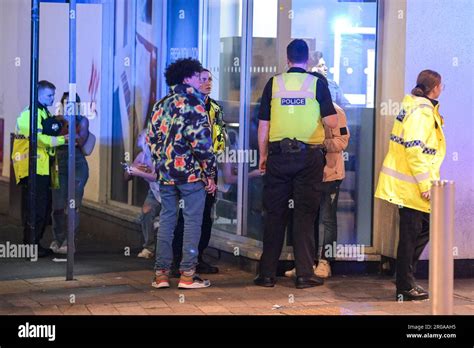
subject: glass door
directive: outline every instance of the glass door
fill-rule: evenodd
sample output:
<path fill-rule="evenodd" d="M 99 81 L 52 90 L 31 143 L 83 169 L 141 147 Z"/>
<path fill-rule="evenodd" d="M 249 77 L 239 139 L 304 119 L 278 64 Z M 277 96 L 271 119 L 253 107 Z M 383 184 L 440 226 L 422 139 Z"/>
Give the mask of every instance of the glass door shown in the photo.
<path fill-rule="evenodd" d="M 338 243 L 371 245 L 372 225 L 372 208 L 373 194 L 372 189 L 375 71 L 375 53 L 377 10 L 377 1 L 300 0 L 254 0 L 253 14 L 252 63 L 250 68 L 251 80 L 251 91 L 249 121 L 249 146 L 252 150 L 258 147 L 257 142 L 258 111 L 261 95 L 266 82 L 274 75 L 286 71 L 286 47 L 290 41 L 296 38 L 305 39 L 310 49 L 310 65 L 307 70 L 317 71 L 322 62 L 327 66 L 327 77 L 333 100 L 345 110 L 351 135 L 350 143 L 344 154 L 346 177 L 343 181 L 341 188 L 338 209 Z M 248 175 L 248 190 L 246 235 L 251 238 L 261 240 L 263 232 L 262 206 L 261 202 L 262 188 L 262 178 L 253 175 L 254 168 L 249 166 L 245 174 Z"/>
<path fill-rule="evenodd" d="M 241 63 L 242 21 L 242 0 L 209 0 L 205 9 L 205 19 L 203 37 L 203 65 L 211 72 L 213 80 L 213 87 L 211 97 L 219 103 L 223 109 L 229 139 L 225 153 L 218 157 L 218 193 L 215 207 L 214 228 L 220 231 L 238 235 L 238 201 L 241 178 L 238 171 L 239 159 L 239 150 L 244 149 L 241 139 L 240 109 L 241 89 L 241 76 L 244 72 Z"/>

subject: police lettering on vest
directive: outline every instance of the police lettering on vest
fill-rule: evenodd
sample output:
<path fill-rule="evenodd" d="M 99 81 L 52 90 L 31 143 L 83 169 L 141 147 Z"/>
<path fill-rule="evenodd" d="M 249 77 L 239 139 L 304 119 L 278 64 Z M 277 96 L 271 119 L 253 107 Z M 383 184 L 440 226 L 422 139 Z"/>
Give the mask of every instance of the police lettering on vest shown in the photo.
<path fill-rule="evenodd" d="M 294 106 L 302 105 L 306 105 L 306 99 L 304 98 L 282 98 L 281 101 L 281 105 L 283 106 L 287 105 Z"/>
<path fill-rule="evenodd" d="M 280 141 L 285 138 L 296 139 L 305 143 L 313 145 L 323 143 L 325 138 L 324 128 L 322 123 L 319 103 L 316 98 L 316 92 L 318 77 L 307 73 L 284 73 L 273 77 L 270 126 L 269 142 Z"/>

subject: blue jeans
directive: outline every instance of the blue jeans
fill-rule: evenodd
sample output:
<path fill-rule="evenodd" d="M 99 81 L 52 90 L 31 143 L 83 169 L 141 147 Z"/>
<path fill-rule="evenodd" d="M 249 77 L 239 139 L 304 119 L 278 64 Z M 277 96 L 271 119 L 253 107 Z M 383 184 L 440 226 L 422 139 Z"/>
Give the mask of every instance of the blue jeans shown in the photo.
<path fill-rule="evenodd" d="M 320 207 L 317 219 L 316 217 L 314 229 L 315 231 L 316 253 L 319 249 L 319 224 L 320 218 L 324 228 L 322 250 L 320 259 L 332 262 L 335 260 L 335 250 L 333 250 L 333 243 L 337 241 L 337 210 L 340 187 L 342 180 L 337 180 L 333 181 L 320 183 L 318 187 L 322 193 Z M 332 253 L 328 251 L 332 249 Z"/>
<path fill-rule="evenodd" d="M 52 207 L 53 211 L 52 216 L 52 227 L 54 238 L 60 247 L 67 239 L 67 229 L 68 224 L 67 220 L 68 198 L 68 150 L 67 146 L 60 146 L 57 150 L 59 173 L 59 189 L 52 189 Z M 89 177 L 89 170 L 87 160 L 81 152 L 79 148 L 76 147 L 75 159 L 76 163 L 75 168 L 75 204 L 76 226 L 74 233 L 76 235 L 79 225 L 79 209 L 81 206 L 84 193 L 84 189 Z"/>
<path fill-rule="evenodd" d="M 155 250 L 155 236 L 154 219 L 159 213 L 161 209 L 161 205 L 156 199 L 153 193 L 150 189 L 145 200 L 140 217 L 141 228 L 144 240 L 143 248 L 145 248 L 152 252 L 156 251 Z"/>
<path fill-rule="evenodd" d="M 160 192 L 162 204 L 162 208 L 160 214 L 160 226 L 157 236 L 157 248 L 156 255 L 155 270 L 170 270 L 173 259 L 172 243 L 174 235 L 174 231 L 177 224 L 179 208 L 182 208 L 184 220 L 183 251 L 183 256 L 179 267 L 180 271 L 187 271 L 194 270 L 198 262 L 198 246 L 201 234 L 201 230 L 206 193 L 203 181 L 193 183 L 189 183 L 181 185 L 164 185 L 160 184 Z"/>

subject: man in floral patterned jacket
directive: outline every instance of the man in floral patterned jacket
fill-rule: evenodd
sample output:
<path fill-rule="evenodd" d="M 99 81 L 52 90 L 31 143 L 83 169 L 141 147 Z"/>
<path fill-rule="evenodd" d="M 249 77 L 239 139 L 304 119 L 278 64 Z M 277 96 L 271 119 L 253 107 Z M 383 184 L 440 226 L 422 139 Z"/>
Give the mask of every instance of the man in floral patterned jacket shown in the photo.
<path fill-rule="evenodd" d="M 204 103 L 204 97 L 198 90 L 200 86 L 200 74 L 202 67 L 199 61 L 192 59 L 180 59 L 167 68 L 165 74 L 166 82 L 172 91 L 171 95 L 156 104 L 148 127 L 147 142 L 150 147 L 157 171 L 162 205 L 160 216 L 160 226 L 157 237 L 155 276 L 152 286 L 156 288 L 169 288 L 169 274 L 173 258 L 172 246 L 173 234 L 177 221 L 177 210 L 182 207 L 184 219 L 184 232 L 183 257 L 179 268 L 181 275 L 178 288 L 201 288 L 210 286 L 210 282 L 199 278 L 195 271 L 198 260 L 198 250 L 206 192 L 213 193 L 216 189 L 215 179 L 216 167 L 216 160 L 213 152 L 211 130 Z"/>

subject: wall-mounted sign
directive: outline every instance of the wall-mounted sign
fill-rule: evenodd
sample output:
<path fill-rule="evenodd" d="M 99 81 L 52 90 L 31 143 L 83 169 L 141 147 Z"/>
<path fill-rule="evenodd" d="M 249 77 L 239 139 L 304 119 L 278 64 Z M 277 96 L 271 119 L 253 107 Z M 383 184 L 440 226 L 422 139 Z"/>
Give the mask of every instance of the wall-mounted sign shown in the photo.
<path fill-rule="evenodd" d="M 187 58 L 189 57 L 198 59 L 199 12 L 199 0 L 174 0 L 169 2 L 168 1 L 167 28 L 167 45 L 168 49 L 167 56 L 167 65 L 181 58 Z"/>

